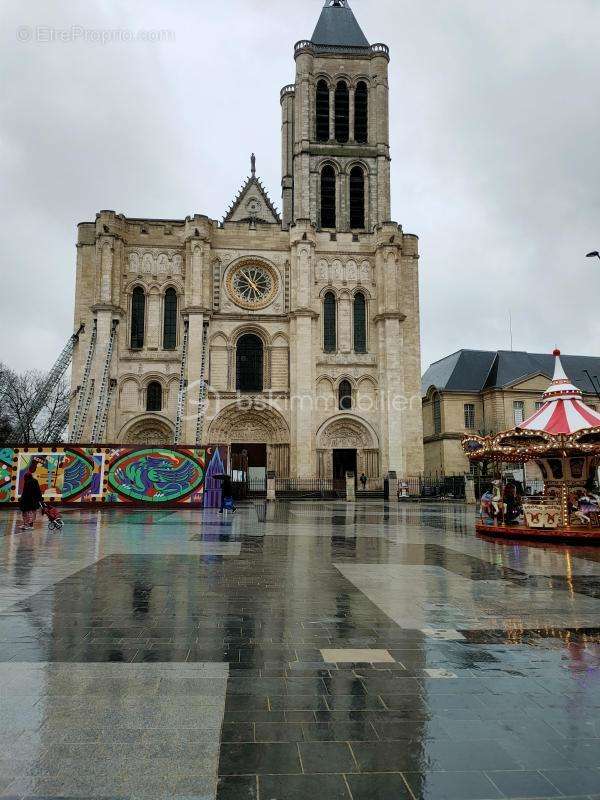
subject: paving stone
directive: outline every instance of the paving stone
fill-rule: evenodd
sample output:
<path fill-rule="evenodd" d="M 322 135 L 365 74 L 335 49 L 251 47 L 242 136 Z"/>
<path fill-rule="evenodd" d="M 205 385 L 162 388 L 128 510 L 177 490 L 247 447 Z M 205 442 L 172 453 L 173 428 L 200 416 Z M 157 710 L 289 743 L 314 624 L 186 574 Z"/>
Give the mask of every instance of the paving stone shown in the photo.
<path fill-rule="evenodd" d="M 356 761 L 348 744 L 336 742 L 300 743 L 299 749 L 303 770 L 306 774 L 329 773 L 350 773 L 358 771 Z"/>
<path fill-rule="evenodd" d="M 271 774 L 298 774 L 302 772 L 297 745 L 293 743 L 284 743 L 234 744 L 224 743 L 221 748 L 219 771 L 220 776 L 236 775 Z"/>
<path fill-rule="evenodd" d="M 496 800 L 503 796 L 499 790 L 484 773 L 475 771 L 463 772 L 432 772 L 426 771 L 422 773 L 405 773 L 405 778 L 415 798 L 419 800 Z"/>
<path fill-rule="evenodd" d="M 540 772 L 516 771 L 511 772 L 488 772 L 487 775 L 505 796 L 513 798 L 548 798 L 561 796 L 561 792 L 546 778 Z"/>
<path fill-rule="evenodd" d="M 387 650 L 363 649 L 323 649 L 321 653 L 325 662 L 338 663 L 393 663 L 394 659 Z"/>
<path fill-rule="evenodd" d="M 382 774 L 348 775 L 347 779 L 351 792 L 353 800 L 412 800 L 403 777 L 399 774 L 387 773 Z"/>
<path fill-rule="evenodd" d="M 570 795 L 586 793 L 597 793 L 600 788 L 600 770 L 577 768 L 579 769 L 561 770 L 546 770 L 542 771 L 542 775 L 554 786 L 561 792 L 566 795 Z"/>
<path fill-rule="evenodd" d="M 305 800 L 312 797 L 319 798 L 319 800 L 352 800 L 348 790 L 347 785 L 342 776 L 336 775 L 328 775 L 274 776 L 261 776 L 259 780 L 260 790 L 260 797 L 269 800 Z"/>

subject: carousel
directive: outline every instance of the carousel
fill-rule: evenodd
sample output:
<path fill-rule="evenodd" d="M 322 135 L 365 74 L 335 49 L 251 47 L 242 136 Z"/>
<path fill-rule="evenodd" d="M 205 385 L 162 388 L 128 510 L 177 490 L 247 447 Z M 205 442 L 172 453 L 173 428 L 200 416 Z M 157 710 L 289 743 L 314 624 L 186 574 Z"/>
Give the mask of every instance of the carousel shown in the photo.
<path fill-rule="evenodd" d="M 597 487 L 598 469 L 600 465 L 600 414 L 585 403 L 581 391 L 571 383 L 564 370 L 557 349 L 554 378 L 550 386 L 543 396 L 543 403 L 533 416 L 514 429 L 489 437 L 470 436 L 463 438 L 463 448 L 472 463 L 486 464 L 489 472 L 491 467 L 490 485 L 481 497 L 481 510 L 476 532 L 488 536 L 503 536 L 513 539 L 549 539 L 600 542 L 600 499 Z M 533 494 L 510 474 L 510 467 L 525 466 L 536 464 L 543 481 L 543 491 L 537 495 Z"/>

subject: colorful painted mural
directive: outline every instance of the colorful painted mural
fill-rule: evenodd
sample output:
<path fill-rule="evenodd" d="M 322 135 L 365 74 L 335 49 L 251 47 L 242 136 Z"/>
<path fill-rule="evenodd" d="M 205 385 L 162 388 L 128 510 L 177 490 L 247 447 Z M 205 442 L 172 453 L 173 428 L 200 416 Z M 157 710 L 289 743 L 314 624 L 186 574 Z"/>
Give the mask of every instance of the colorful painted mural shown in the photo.
<path fill-rule="evenodd" d="M 0 503 L 10 502 L 12 491 L 12 477 L 13 451 L 9 449 L 0 449 Z"/>
<path fill-rule="evenodd" d="M 17 503 L 21 493 L 25 474 L 32 462 L 37 464 L 36 475 L 45 499 L 50 502 L 71 504 L 150 505 L 184 505 L 198 507 L 218 507 L 220 503 L 220 483 L 211 476 L 223 472 L 227 461 L 227 448 L 210 446 L 199 448 L 177 448 L 147 447 L 143 449 L 117 446 L 90 447 L 65 445 L 60 447 L 34 446 L 0 449 L 0 504 Z M 210 477 L 210 491 L 205 495 L 206 481 Z"/>

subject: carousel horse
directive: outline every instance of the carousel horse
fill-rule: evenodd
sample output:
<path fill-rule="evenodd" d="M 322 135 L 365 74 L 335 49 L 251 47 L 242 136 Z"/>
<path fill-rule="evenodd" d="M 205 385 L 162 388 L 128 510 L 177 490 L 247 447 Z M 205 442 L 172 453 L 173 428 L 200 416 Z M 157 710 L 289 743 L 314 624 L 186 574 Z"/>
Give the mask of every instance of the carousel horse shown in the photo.
<path fill-rule="evenodd" d="M 492 506 L 493 514 L 499 523 L 504 521 L 505 506 L 503 496 L 503 485 L 500 479 L 493 481 L 493 489 Z"/>
<path fill-rule="evenodd" d="M 574 515 L 577 519 L 584 524 L 591 525 L 592 521 L 590 515 L 600 513 L 600 499 L 598 496 L 588 493 L 579 497 L 577 501 L 577 509 Z"/>

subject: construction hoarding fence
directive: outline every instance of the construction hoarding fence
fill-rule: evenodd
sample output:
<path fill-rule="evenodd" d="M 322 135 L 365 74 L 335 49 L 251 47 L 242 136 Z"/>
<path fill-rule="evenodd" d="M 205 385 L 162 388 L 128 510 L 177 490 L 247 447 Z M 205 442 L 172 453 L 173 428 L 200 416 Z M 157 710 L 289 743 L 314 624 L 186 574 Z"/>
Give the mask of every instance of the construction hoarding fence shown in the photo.
<path fill-rule="evenodd" d="M 64 444 L 55 446 L 47 445 L 7 446 L 0 449 L 0 506 L 17 504 L 21 494 L 25 474 L 33 462 L 37 464 L 36 475 L 46 503 L 80 506 L 110 506 L 208 508 L 219 507 L 221 499 L 221 483 L 216 476 L 227 473 L 227 447 L 216 446 L 188 447 L 142 447 L 77 445 Z"/>

